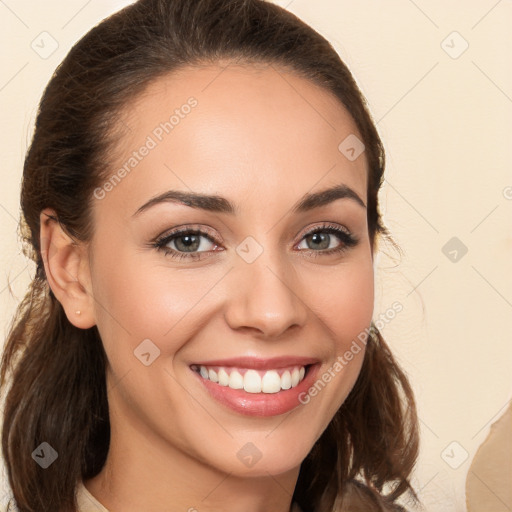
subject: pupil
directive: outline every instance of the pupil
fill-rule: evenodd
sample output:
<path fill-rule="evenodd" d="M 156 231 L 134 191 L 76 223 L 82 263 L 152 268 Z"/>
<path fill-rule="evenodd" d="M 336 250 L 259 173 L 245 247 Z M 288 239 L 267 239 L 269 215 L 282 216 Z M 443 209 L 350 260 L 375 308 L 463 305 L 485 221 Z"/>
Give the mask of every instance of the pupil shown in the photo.
<path fill-rule="evenodd" d="M 198 236 L 196 235 L 184 235 L 182 236 L 176 240 L 176 244 L 179 249 L 180 242 L 181 242 L 184 248 L 187 249 L 194 248 L 192 249 L 197 249 L 198 245 Z"/>
<path fill-rule="evenodd" d="M 324 233 L 315 233 L 310 236 L 312 242 L 322 244 L 322 242 L 324 242 L 322 247 L 320 248 L 327 248 L 329 244 L 328 235 Z M 327 242 L 327 244 L 324 243 Z"/>

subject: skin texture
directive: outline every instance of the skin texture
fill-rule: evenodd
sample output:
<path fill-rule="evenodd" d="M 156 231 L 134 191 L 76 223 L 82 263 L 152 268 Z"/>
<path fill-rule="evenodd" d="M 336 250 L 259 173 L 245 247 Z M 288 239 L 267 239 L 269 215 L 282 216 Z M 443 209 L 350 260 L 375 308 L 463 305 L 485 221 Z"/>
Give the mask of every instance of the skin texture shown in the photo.
<path fill-rule="evenodd" d="M 362 349 L 315 398 L 285 414 L 261 419 L 237 413 L 212 400 L 189 367 L 193 362 L 246 355 L 266 358 L 285 355 L 310 356 L 321 360 L 320 377 L 371 323 L 374 300 L 374 269 L 365 208 L 352 199 L 340 199 L 308 212 L 293 215 L 290 210 L 305 194 L 341 184 L 351 187 L 366 204 L 367 170 L 364 155 L 351 162 L 337 148 L 349 134 L 358 134 L 355 123 L 337 99 L 308 81 L 275 66 L 233 65 L 223 68 L 216 65 L 185 69 L 154 81 L 123 113 L 123 135 L 112 153 L 112 173 L 119 169 L 160 123 L 192 96 L 199 102 L 125 178 L 93 205 L 94 233 L 91 243 L 74 245 L 59 225 L 41 214 L 41 237 L 51 249 L 44 257 L 49 283 L 71 322 L 82 329 L 97 325 L 108 357 L 107 382 L 112 439 L 106 465 L 99 475 L 84 485 L 110 512 L 155 511 L 209 511 L 288 512 L 301 464 L 355 383 L 365 354 Z M 201 261 L 174 259 L 150 245 L 157 236 L 183 225 L 207 230 L 216 240 L 201 239 L 200 251 L 208 252 Z M 234 202 L 240 211 L 235 215 L 202 211 L 176 203 L 164 202 L 133 217 L 134 212 L 149 199 L 170 189 L 220 195 Z M 303 235 L 325 222 L 347 228 L 360 242 L 339 254 L 321 254 L 325 247 L 309 243 Z M 263 253 L 250 265 L 236 253 L 236 247 L 249 235 L 261 245 Z M 133 353 L 144 339 L 149 339 L 160 349 L 160 356 L 145 367 Z M 256 464 L 247 468 L 236 455 L 246 443 L 253 443 L 263 456 Z M 329 249 L 344 243 L 334 235 L 330 235 Z"/>

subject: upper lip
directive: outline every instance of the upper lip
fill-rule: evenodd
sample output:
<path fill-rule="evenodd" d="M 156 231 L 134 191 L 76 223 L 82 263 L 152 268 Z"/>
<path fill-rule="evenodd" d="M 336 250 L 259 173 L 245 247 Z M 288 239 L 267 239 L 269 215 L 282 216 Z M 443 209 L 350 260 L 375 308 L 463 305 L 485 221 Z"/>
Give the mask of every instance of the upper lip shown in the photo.
<path fill-rule="evenodd" d="M 203 361 L 194 363 L 194 365 L 201 366 L 213 366 L 236 367 L 259 370 L 264 370 L 275 369 L 292 366 L 306 366 L 312 364 L 319 363 L 318 359 L 309 357 L 289 356 L 283 356 L 271 358 L 263 358 L 246 356 L 226 359 Z"/>

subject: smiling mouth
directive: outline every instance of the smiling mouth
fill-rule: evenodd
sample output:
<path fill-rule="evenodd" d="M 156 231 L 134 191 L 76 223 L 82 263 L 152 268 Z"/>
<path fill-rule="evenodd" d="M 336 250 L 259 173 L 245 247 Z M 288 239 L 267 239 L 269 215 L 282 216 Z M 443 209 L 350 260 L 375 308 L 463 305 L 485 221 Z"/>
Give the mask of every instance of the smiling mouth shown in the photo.
<path fill-rule="evenodd" d="M 312 364 L 303 366 L 299 365 L 294 365 L 286 367 L 266 370 L 258 370 L 246 368 L 223 366 L 207 366 L 194 364 L 189 367 L 204 379 L 215 383 L 222 386 L 237 390 L 243 390 L 248 393 L 265 393 L 270 394 L 294 388 L 303 380 Z"/>

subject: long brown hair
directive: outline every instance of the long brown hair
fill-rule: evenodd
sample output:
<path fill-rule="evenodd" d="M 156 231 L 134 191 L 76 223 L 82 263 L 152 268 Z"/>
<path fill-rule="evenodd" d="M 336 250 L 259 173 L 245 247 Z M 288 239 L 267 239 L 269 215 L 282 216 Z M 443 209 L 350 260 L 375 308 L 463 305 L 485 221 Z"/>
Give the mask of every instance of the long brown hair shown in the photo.
<path fill-rule="evenodd" d="M 12 322 L 1 363 L 0 386 L 4 391 L 10 374 L 12 384 L 6 393 L 1 445 L 13 496 L 20 512 L 76 511 L 75 485 L 98 474 L 105 462 L 111 437 L 105 375 L 106 358 L 97 328 L 81 329 L 72 326 L 48 285 L 41 255 L 40 238 L 40 212 L 45 208 L 53 208 L 62 227 L 77 241 L 88 241 L 92 235 L 91 208 L 93 191 L 109 176 L 108 150 L 115 144 L 119 112 L 151 82 L 183 66 L 228 61 L 269 63 L 288 68 L 334 94 L 353 117 L 365 145 L 368 170 L 367 209 L 369 233 L 373 249 L 379 236 L 390 236 L 382 223 L 377 199 L 384 172 L 384 149 L 365 102 L 352 76 L 329 42 L 290 12 L 261 0 L 140 0 L 99 23 L 75 44 L 50 80 L 41 99 L 33 138 L 24 163 L 21 199 L 22 214 L 20 226 L 26 252 L 36 264 L 36 275 Z M 396 500 L 405 496 L 417 499 L 409 480 L 418 453 L 418 428 L 414 398 L 410 385 L 376 327 L 369 338 L 361 372 L 351 392 L 302 464 L 293 497 L 305 511 L 364 510 L 402 510 Z M 32 460 L 32 452 L 44 441 L 58 452 L 58 462 L 44 470 Z"/>

